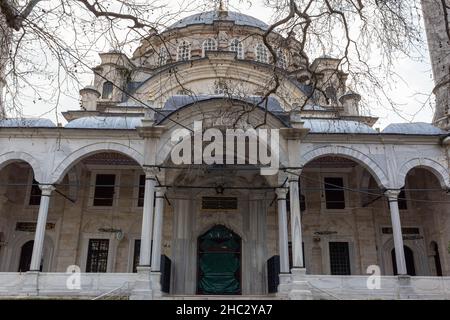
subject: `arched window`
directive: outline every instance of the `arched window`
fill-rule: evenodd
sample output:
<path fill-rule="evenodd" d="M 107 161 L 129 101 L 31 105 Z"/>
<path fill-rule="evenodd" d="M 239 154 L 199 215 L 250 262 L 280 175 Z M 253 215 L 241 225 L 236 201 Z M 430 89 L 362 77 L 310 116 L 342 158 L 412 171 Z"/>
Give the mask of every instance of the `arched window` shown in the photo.
<path fill-rule="evenodd" d="M 337 91 L 334 87 L 330 85 L 325 90 L 325 91 L 327 102 L 329 105 L 337 103 Z"/>
<path fill-rule="evenodd" d="M 18 272 L 26 272 L 30 270 L 30 267 L 33 249 L 34 241 L 30 240 L 23 245 L 21 249 L 19 264 Z M 42 270 L 42 265 L 41 263 L 40 270 L 41 272 Z"/>
<path fill-rule="evenodd" d="M 286 56 L 282 50 L 278 50 L 277 53 L 277 61 L 276 63 L 277 67 L 284 69 L 286 69 L 287 65 L 287 60 Z"/>
<path fill-rule="evenodd" d="M 204 57 L 205 57 L 206 51 L 216 51 L 217 49 L 217 44 L 216 40 L 212 38 L 207 38 L 203 43 L 202 50 L 203 48 L 202 55 Z"/>
<path fill-rule="evenodd" d="M 177 60 L 180 61 L 185 61 L 190 60 L 191 56 L 191 45 L 190 43 L 186 41 L 182 41 L 178 47 L 177 54 Z"/>
<path fill-rule="evenodd" d="M 168 63 L 169 59 L 170 61 L 169 56 L 170 56 L 166 48 L 164 47 L 163 47 L 159 49 L 158 64 L 160 66 L 162 66 Z"/>
<path fill-rule="evenodd" d="M 109 81 L 108 81 L 103 84 L 102 94 L 102 98 L 104 99 L 108 99 L 108 100 L 112 99 L 113 87 L 113 83 Z"/>
<path fill-rule="evenodd" d="M 431 242 L 432 255 L 434 262 L 435 266 L 435 270 L 436 276 L 443 276 L 441 262 L 440 257 L 438 244 L 434 241 Z"/>
<path fill-rule="evenodd" d="M 244 59 L 244 51 L 242 42 L 241 42 L 237 39 L 232 39 L 230 43 L 230 51 L 235 52 L 236 52 L 237 58 L 240 59 Z"/>
<path fill-rule="evenodd" d="M 214 94 L 217 95 L 224 95 L 228 93 L 228 89 L 227 84 L 222 81 L 219 81 L 215 83 L 215 87 Z"/>
<path fill-rule="evenodd" d="M 255 51 L 256 61 L 263 63 L 268 63 L 269 59 L 268 50 L 264 44 L 258 44 L 256 47 Z"/>

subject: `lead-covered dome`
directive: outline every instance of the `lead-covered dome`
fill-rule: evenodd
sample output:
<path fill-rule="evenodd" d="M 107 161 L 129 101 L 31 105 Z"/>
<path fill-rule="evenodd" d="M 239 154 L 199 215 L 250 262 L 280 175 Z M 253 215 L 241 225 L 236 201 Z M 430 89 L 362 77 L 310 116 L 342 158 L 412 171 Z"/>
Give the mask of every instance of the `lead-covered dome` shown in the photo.
<path fill-rule="evenodd" d="M 230 11 L 210 11 L 192 15 L 182 19 L 170 26 L 168 29 L 173 29 L 186 27 L 192 25 L 199 25 L 203 24 L 208 25 L 212 25 L 216 21 L 229 21 L 233 22 L 237 25 L 255 27 L 265 31 L 270 27 L 265 23 L 258 19 L 241 13 Z"/>

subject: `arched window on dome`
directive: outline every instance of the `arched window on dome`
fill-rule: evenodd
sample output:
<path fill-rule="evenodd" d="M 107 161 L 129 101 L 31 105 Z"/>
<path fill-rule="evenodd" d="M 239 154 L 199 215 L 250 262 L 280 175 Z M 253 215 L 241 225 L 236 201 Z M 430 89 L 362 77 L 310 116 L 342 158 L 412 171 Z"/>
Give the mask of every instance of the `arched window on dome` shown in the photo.
<path fill-rule="evenodd" d="M 288 68 L 287 67 L 287 59 L 286 54 L 282 51 L 284 50 L 279 49 L 278 51 L 277 49 L 277 61 L 276 63 L 277 67 L 284 69 Z"/>
<path fill-rule="evenodd" d="M 202 49 L 202 56 L 205 57 L 206 51 L 216 51 L 217 49 L 217 44 L 216 40 L 212 38 L 208 38 L 203 42 Z"/>
<path fill-rule="evenodd" d="M 326 99 L 328 104 L 330 105 L 337 104 L 337 91 L 334 87 L 330 85 L 325 89 Z"/>
<path fill-rule="evenodd" d="M 227 95 L 229 91 L 228 88 L 227 84 L 223 81 L 216 81 L 215 83 L 214 94 L 217 95 Z"/>
<path fill-rule="evenodd" d="M 185 61 L 190 60 L 191 56 L 191 45 L 190 43 L 186 41 L 182 41 L 179 45 L 178 47 L 177 54 L 177 61 Z"/>
<path fill-rule="evenodd" d="M 230 51 L 235 52 L 236 52 L 237 58 L 238 59 L 244 59 L 244 50 L 242 42 L 237 39 L 232 39 L 229 47 Z"/>
<path fill-rule="evenodd" d="M 268 63 L 269 59 L 268 50 L 264 44 L 258 44 L 255 49 L 255 50 L 256 61 L 263 63 Z"/>
<path fill-rule="evenodd" d="M 158 65 L 161 66 L 165 65 L 169 62 L 170 58 L 169 59 L 170 55 L 165 47 L 161 47 L 159 51 L 158 58 Z"/>
<path fill-rule="evenodd" d="M 107 82 L 104 82 L 102 90 L 102 99 L 106 99 L 108 100 L 112 99 L 113 87 L 113 83 L 109 81 L 105 81 Z"/>

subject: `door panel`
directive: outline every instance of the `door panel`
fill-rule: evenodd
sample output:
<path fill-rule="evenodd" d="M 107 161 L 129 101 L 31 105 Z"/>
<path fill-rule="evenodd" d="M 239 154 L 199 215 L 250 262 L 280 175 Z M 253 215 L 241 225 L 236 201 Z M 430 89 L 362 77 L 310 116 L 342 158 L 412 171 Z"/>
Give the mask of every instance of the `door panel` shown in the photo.
<path fill-rule="evenodd" d="M 219 225 L 212 228 L 198 239 L 198 279 L 197 292 L 200 294 L 213 294 L 220 295 L 241 294 L 241 238 L 236 234 L 224 226 Z"/>

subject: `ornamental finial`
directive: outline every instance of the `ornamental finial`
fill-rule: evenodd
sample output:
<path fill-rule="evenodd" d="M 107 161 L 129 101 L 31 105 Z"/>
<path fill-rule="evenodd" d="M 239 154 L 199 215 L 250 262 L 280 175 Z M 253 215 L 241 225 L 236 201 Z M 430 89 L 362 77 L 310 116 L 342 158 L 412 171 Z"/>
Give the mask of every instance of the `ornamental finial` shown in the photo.
<path fill-rule="evenodd" d="M 219 0 L 218 3 L 218 12 L 224 12 L 228 11 L 227 1 L 225 0 Z"/>

